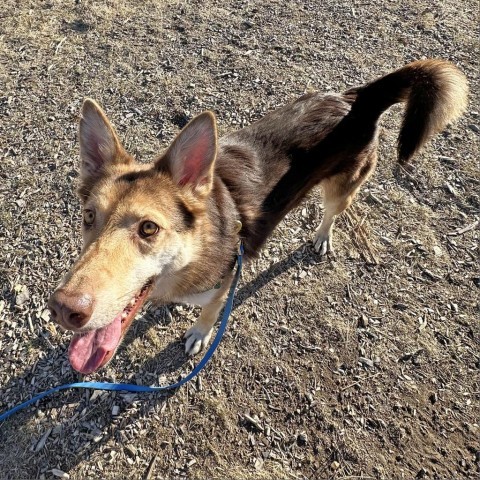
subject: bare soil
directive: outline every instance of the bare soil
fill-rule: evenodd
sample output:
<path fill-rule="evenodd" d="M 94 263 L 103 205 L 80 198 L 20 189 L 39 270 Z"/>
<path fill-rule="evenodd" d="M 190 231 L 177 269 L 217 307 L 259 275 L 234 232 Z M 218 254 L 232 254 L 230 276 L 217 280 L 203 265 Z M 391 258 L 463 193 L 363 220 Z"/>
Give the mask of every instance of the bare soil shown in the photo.
<path fill-rule="evenodd" d="M 383 117 L 379 168 L 354 205 L 338 222 L 334 237 L 337 253 L 323 260 L 314 253 L 311 240 L 322 213 L 320 192 L 313 192 L 308 201 L 284 220 L 257 260 L 246 267 L 227 334 L 210 364 L 197 380 L 169 395 L 141 395 L 79 391 L 64 392 L 43 400 L 0 425 L 0 478 L 5 479 L 142 479 L 431 479 L 480 478 L 479 224 L 480 212 L 478 57 L 478 2 L 413 0 L 376 2 L 342 1 L 141 1 L 4 1 L 0 13 L 0 412 L 54 385 L 78 379 L 65 358 L 70 335 L 58 332 L 45 310 L 48 296 L 79 251 L 79 203 L 74 193 L 78 172 L 77 120 L 81 101 L 87 96 L 97 99 L 105 108 L 130 152 L 147 161 L 164 148 L 191 116 L 209 108 L 217 113 L 221 133 L 243 126 L 309 90 L 338 91 L 366 82 L 416 59 L 434 57 L 452 60 L 468 75 L 472 90 L 468 112 L 417 156 L 413 173 L 396 169 L 395 147 L 401 108 L 395 108 Z M 193 306 L 151 306 L 137 320 L 118 356 L 106 369 L 88 379 L 156 384 L 170 382 L 192 369 L 193 362 L 184 356 L 181 335 L 199 313 Z"/>

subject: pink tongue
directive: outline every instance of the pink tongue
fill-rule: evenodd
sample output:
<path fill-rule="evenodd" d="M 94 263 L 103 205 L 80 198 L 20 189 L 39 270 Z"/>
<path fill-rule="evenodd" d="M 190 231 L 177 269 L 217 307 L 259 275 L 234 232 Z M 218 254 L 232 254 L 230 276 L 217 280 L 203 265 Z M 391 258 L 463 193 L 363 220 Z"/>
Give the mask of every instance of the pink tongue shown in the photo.
<path fill-rule="evenodd" d="M 120 340 L 121 334 L 121 313 L 115 317 L 112 323 L 102 328 L 82 334 L 75 334 L 72 338 L 69 348 L 69 359 L 72 367 L 81 373 L 86 374 L 92 373 L 99 368 L 108 352 L 115 350 Z"/>

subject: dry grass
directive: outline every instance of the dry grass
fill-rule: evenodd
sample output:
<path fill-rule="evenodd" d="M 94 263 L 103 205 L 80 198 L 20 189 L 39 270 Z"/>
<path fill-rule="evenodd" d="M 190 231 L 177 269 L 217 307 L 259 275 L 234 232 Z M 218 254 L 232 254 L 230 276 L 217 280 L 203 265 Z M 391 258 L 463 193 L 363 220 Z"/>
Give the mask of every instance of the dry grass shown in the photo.
<path fill-rule="evenodd" d="M 415 161 L 415 173 L 397 171 L 394 155 L 400 108 L 384 115 L 379 168 L 353 208 L 338 221 L 336 233 L 337 256 L 322 260 L 313 253 L 310 240 L 321 213 L 319 193 L 313 193 L 307 203 L 284 220 L 258 260 L 246 268 L 227 336 L 200 380 L 164 397 L 69 391 L 44 400 L 0 426 L 0 463 L 3 479 L 54 478 L 64 474 L 71 478 L 318 479 L 474 478 L 480 471 L 479 425 L 479 226 L 457 233 L 480 218 L 479 127 L 477 12 L 473 3 L 448 0 L 434 5 L 426 0 L 401 2 L 351 2 L 257 1 L 205 2 L 49 1 L 5 1 L 0 18 L 0 411 L 53 385 L 75 379 L 64 354 L 70 335 L 58 333 L 45 312 L 47 296 L 78 252 L 78 202 L 73 193 L 77 175 L 76 121 L 83 97 L 95 97 L 106 109 L 129 150 L 141 159 L 154 156 L 192 115 L 208 108 L 217 112 L 221 133 L 248 123 L 310 89 L 338 91 L 364 82 L 420 57 L 450 58 L 467 74 L 473 86 L 469 109 L 460 122 L 435 139 Z M 172 380 L 193 366 L 184 356 L 180 336 L 199 311 L 188 306 L 151 309 L 138 320 L 114 363 L 93 378 L 151 384 Z"/>

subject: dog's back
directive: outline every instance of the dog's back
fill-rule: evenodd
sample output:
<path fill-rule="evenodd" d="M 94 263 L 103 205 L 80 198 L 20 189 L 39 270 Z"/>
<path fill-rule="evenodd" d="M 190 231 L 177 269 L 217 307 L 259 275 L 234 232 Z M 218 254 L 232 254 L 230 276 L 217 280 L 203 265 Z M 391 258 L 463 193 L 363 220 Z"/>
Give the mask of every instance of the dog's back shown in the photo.
<path fill-rule="evenodd" d="M 460 115 L 466 107 L 467 85 L 464 75 L 448 62 L 437 60 L 427 60 L 414 62 L 365 86 L 349 90 L 342 95 L 307 94 L 290 104 L 271 113 L 250 126 L 221 139 L 216 169 L 219 176 L 231 191 L 244 223 L 243 234 L 248 255 L 256 253 L 274 228 L 287 212 L 298 204 L 312 187 L 320 183 L 324 186 L 326 209 L 331 208 L 327 215 L 333 217 L 348 207 L 356 191 L 371 174 L 376 164 L 377 126 L 380 115 L 393 104 L 403 102 L 407 104 L 399 137 L 398 151 L 400 163 L 407 163 L 432 135 L 440 131 L 451 121 Z M 329 235 L 327 230 L 332 227 L 325 224 L 322 234 L 322 243 Z"/>

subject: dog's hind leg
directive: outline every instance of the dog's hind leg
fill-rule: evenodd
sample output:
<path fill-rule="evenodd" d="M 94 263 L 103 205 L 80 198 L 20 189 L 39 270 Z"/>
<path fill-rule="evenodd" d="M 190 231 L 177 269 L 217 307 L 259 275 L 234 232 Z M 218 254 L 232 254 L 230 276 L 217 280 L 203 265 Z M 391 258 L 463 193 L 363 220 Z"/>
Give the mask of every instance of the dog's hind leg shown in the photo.
<path fill-rule="evenodd" d="M 351 204 L 356 194 L 359 190 L 361 186 L 369 177 L 373 171 L 376 163 L 376 154 L 372 154 L 362 166 L 355 169 L 353 174 L 344 172 L 337 174 L 326 179 L 321 182 L 321 186 L 323 190 L 323 199 L 325 211 L 324 216 L 320 225 L 316 231 L 313 243 L 315 250 L 322 256 L 329 252 L 333 251 L 332 238 L 332 233 L 335 217 L 347 209 Z"/>

